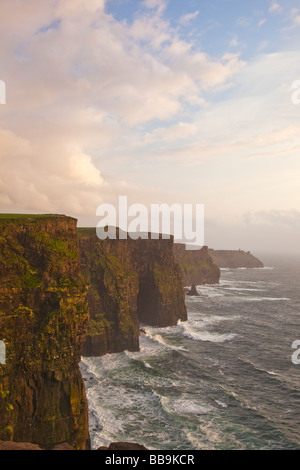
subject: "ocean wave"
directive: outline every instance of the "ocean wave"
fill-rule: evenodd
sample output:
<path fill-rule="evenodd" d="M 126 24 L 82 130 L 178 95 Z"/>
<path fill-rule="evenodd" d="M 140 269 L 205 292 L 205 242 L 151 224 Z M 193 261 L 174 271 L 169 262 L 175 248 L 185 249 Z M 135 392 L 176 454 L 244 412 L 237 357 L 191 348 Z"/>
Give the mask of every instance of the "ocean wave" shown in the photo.
<path fill-rule="evenodd" d="M 286 297 L 246 297 L 242 299 L 246 301 L 289 301 L 290 299 Z"/>
<path fill-rule="evenodd" d="M 182 332 L 183 336 L 185 336 L 191 339 L 199 341 L 206 341 L 218 343 L 223 343 L 223 342 L 232 340 L 236 335 L 237 334 L 231 333 L 226 333 L 220 334 L 216 333 L 212 333 L 208 331 L 198 329 L 189 324 L 185 324 Z"/>
<path fill-rule="evenodd" d="M 220 400 L 217 400 L 216 398 L 215 402 L 222 408 L 228 408 L 228 405 Z"/>
<path fill-rule="evenodd" d="M 275 268 L 273 267 L 256 267 L 251 269 L 264 270 L 272 270 Z"/>
<path fill-rule="evenodd" d="M 224 289 L 234 291 L 238 291 L 261 292 L 266 292 L 266 289 L 255 288 L 237 287 L 224 287 Z"/>
<path fill-rule="evenodd" d="M 201 415 L 210 413 L 214 409 L 210 405 L 206 404 L 199 404 L 192 400 L 186 398 L 182 398 L 176 399 L 169 397 L 159 396 L 163 407 L 168 413 L 183 415 Z"/>

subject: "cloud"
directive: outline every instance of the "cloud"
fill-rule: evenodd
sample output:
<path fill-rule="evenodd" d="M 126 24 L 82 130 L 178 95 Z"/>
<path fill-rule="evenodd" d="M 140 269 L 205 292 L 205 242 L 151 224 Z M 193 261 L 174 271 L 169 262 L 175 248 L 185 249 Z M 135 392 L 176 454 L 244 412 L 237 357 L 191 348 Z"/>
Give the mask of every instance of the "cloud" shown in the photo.
<path fill-rule="evenodd" d="M 241 217 L 229 222 L 220 220 L 216 221 L 210 219 L 206 220 L 206 228 L 205 232 L 206 238 L 205 243 L 216 249 L 242 249 L 246 251 L 250 250 L 254 254 L 258 252 L 261 260 L 268 266 L 264 259 L 264 254 L 272 253 L 276 253 L 277 255 L 290 253 L 294 256 L 300 253 L 299 241 L 300 219 L 300 212 L 296 210 L 280 210 L 275 209 L 267 211 L 251 211 L 243 214 Z M 216 235 L 219 233 L 223 233 L 221 238 Z"/>
<path fill-rule="evenodd" d="M 292 28 L 300 26 L 300 10 L 298 9 L 292 9 L 289 14 L 292 26 Z"/>
<path fill-rule="evenodd" d="M 118 21 L 105 12 L 105 0 L 50 0 L 46 2 L 28 0 L 15 8 L 11 0 L 2 0 L 0 23 L 0 52 L 2 60 L 1 78 L 7 83 L 7 104 L 1 108 L 1 148 L 0 201 L 3 208 L 53 212 L 61 211 L 76 215 L 92 215 L 105 194 L 109 194 L 109 184 L 122 172 L 114 162 L 120 162 L 120 168 L 127 168 L 131 161 L 130 150 L 136 145 L 139 138 L 141 142 L 172 141 L 177 138 L 182 141 L 195 135 L 197 129 L 193 124 L 185 121 L 184 113 L 192 106 L 197 108 L 205 106 L 204 93 L 226 84 L 242 67 L 243 63 L 237 55 L 228 55 L 217 59 L 196 48 L 193 43 L 181 38 L 178 31 L 162 16 L 167 2 L 147 0 L 143 3 L 147 10 L 138 10 L 131 24 Z M 148 129 L 155 120 L 157 129 L 152 136 Z"/>
<path fill-rule="evenodd" d="M 247 27 L 250 25 L 250 22 L 248 18 L 244 17 L 239 17 L 236 22 L 236 23 L 238 26 Z"/>
<path fill-rule="evenodd" d="M 229 43 L 229 47 L 231 47 L 235 48 L 240 46 L 242 44 L 239 41 L 237 36 L 236 36 L 232 38 Z"/>
<path fill-rule="evenodd" d="M 269 8 L 269 12 L 274 13 L 280 13 L 282 11 L 282 7 L 281 6 L 276 0 L 272 0 L 271 4 Z"/>
<path fill-rule="evenodd" d="M 179 23 L 185 26 L 187 26 L 192 20 L 196 19 L 199 14 L 199 12 L 198 10 L 192 13 L 189 13 L 181 16 L 179 20 Z"/>
<path fill-rule="evenodd" d="M 179 123 L 167 128 L 159 128 L 155 129 L 152 133 L 147 134 L 145 137 L 144 144 L 162 141 L 163 142 L 172 142 L 188 138 L 194 135 L 198 132 L 198 128 L 196 124 L 191 123 L 187 122 L 179 122 Z"/>
<path fill-rule="evenodd" d="M 258 26 L 260 27 L 267 22 L 267 19 L 264 18 L 262 19 L 258 22 Z"/>
<path fill-rule="evenodd" d="M 144 0 L 143 3 L 144 6 L 149 9 L 157 9 L 157 14 L 160 15 L 163 13 L 166 8 L 167 4 L 167 1 L 163 0 Z"/>

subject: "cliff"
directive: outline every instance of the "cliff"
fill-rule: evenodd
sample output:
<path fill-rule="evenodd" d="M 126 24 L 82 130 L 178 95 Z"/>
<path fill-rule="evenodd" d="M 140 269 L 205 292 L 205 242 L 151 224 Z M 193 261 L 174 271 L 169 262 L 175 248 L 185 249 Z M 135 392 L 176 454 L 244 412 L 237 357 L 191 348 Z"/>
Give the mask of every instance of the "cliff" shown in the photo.
<path fill-rule="evenodd" d="M 0 364 L 0 440 L 31 442 L 37 444 L 43 448 L 51 448 L 58 443 L 67 442 L 76 449 L 86 449 L 89 445 L 88 422 L 88 411 L 83 381 L 78 367 L 88 319 L 87 298 L 87 289 L 79 271 L 79 253 L 75 219 L 63 216 L 15 216 L 1 215 L 0 220 L 0 340 L 4 340 L 6 347 L 6 364 Z"/>
<path fill-rule="evenodd" d="M 175 325 L 179 319 L 186 320 L 187 316 L 184 300 L 184 292 L 180 269 L 174 260 L 173 249 L 173 239 L 167 240 L 160 238 L 159 240 L 143 239 L 132 240 L 132 239 L 101 240 L 97 237 L 95 228 L 83 228 L 78 230 L 81 264 L 81 269 L 90 287 L 88 296 L 90 315 L 90 319 L 86 341 L 83 351 L 83 356 L 97 356 L 107 353 L 128 350 L 137 351 L 139 347 L 139 322 L 149 325 L 162 326 Z"/>
<path fill-rule="evenodd" d="M 187 320 L 187 315 L 183 282 L 181 270 L 174 257 L 174 246 L 173 236 L 169 239 L 164 239 L 160 236 L 157 240 L 146 239 L 130 240 L 132 249 L 132 257 L 134 269 L 138 272 L 139 280 L 139 290 L 137 300 L 137 311 L 140 322 L 149 325 L 163 327 L 176 325 L 179 320 L 183 321 Z"/>
<path fill-rule="evenodd" d="M 240 250 L 216 250 L 210 249 L 209 253 L 214 262 L 221 268 L 238 268 L 242 267 L 253 268 L 260 268 L 264 266 L 263 263 L 249 252 L 247 252 Z"/>
<path fill-rule="evenodd" d="M 179 265 L 182 271 L 183 281 L 185 286 L 207 284 L 214 284 L 219 282 L 220 274 L 219 268 L 212 259 L 209 253 L 208 247 L 205 246 L 198 250 L 186 250 L 184 244 L 174 244 L 174 256 L 175 260 Z"/>
<path fill-rule="evenodd" d="M 90 316 L 86 340 L 83 350 L 83 356 L 98 356 L 103 354 L 128 350 L 135 351 L 139 350 L 139 322 L 137 314 L 138 274 L 133 268 L 128 240 L 99 240 L 94 229 L 78 229 L 79 238 L 80 258 L 81 270 L 89 286 L 88 301 Z"/>

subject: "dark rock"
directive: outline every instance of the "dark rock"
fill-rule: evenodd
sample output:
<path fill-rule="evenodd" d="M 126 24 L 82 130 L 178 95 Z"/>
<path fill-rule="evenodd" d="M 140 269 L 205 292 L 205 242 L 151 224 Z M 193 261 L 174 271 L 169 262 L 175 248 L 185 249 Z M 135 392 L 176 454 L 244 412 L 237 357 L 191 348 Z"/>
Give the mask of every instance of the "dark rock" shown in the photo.
<path fill-rule="evenodd" d="M 11 451 L 12 450 L 42 450 L 38 445 L 30 443 L 22 442 L 2 441 L 0 441 L 0 450 L 7 450 Z"/>
<path fill-rule="evenodd" d="M 199 296 L 199 294 L 197 290 L 195 285 L 193 285 L 189 291 L 188 290 L 187 295 L 192 296 Z"/>
<path fill-rule="evenodd" d="M 144 446 L 136 443 L 126 442 L 114 442 L 109 445 L 109 447 L 102 446 L 97 449 L 100 450 L 113 450 L 117 451 L 134 450 L 149 450 Z"/>
<path fill-rule="evenodd" d="M 75 450 L 71 445 L 65 442 L 65 443 L 58 444 L 54 446 L 51 450 L 73 450 L 71 451 Z"/>

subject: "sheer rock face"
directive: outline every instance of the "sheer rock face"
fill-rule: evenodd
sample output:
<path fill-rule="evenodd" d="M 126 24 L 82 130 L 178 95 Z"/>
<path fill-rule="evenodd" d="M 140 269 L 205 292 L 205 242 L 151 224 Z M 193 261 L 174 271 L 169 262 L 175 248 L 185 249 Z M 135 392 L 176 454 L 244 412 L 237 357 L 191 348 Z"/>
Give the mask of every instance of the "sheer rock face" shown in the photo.
<path fill-rule="evenodd" d="M 261 268 L 264 266 L 263 263 L 249 252 L 246 252 L 242 250 L 216 250 L 210 249 L 209 253 L 215 263 L 221 268 L 238 268 L 242 267 L 253 268 Z"/>
<path fill-rule="evenodd" d="M 133 264 L 139 275 L 139 289 L 137 301 L 137 312 L 140 320 L 143 324 L 163 327 L 176 325 L 179 320 L 183 321 L 187 320 L 187 313 L 185 303 L 184 289 L 182 275 L 179 265 L 175 262 L 173 249 L 174 247 L 173 238 L 167 239 L 160 238 L 159 240 L 131 240 Z"/>
<path fill-rule="evenodd" d="M 68 442 L 73 448 L 84 449 L 89 447 L 88 422 L 88 412 L 84 386 L 78 365 L 80 358 L 88 321 L 87 288 L 79 272 L 79 253 L 75 219 L 63 216 L 33 216 L 5 217 L 1 216 L 0 221 L 0 339 L 4 341 L 6 346 L 6 364 L 0 365 L 0 439 L 4 441 L 32 442 L 44 448 L 50 448 L 59 443 Z"/>
<path fill-rule="evenodd" d="M 219 282 L 220 276 L 220 269 L 211 258 L 207 245 L 198 250 L 186 250 L 184 244 L 174 244 L 174 254 L 175 260 L 179 265 L 182 271 L 183 281 L 185 286 L 209 284 L 215 284 Z"/>
<path fill-rule="evenodd" d="M 108 353 L 119 352 L 126 350 L 135 351 L 139 350 L 139 322 L 137 312 L 138 274 L 133 268 L 128 240 L 100 240 L 96 235 L 95 229 L 79 230 L 79 241 L 81 264 L 81 270 L 89 286 L 88 298 L 90 317 L 86 340 L 83 351 L 83 356 L 98 356 Z"/>
<path fill-rule="evenodd" d="M 86 342 L 84 348 L 83 355 L 90 356 L 97 356 L 110 352 L 117 352 L 127 350 L 137 351 L 139 347 L 139 322 L 149 325 L 165 326 L 174 325 L 180 320 L 186 320 L 187 316 L 184 300 L 184 292 L 180 268 L 174 263 L 173 248 L 173 239 L 161 239 L 157 240 L 145 239 L 113 239 L 100 240 L 96 235 L 95 229 L 79 229 L 79 242 L 81 258 L 81 269 L 89 285 L 89 298 L 90 320 Z"/>

